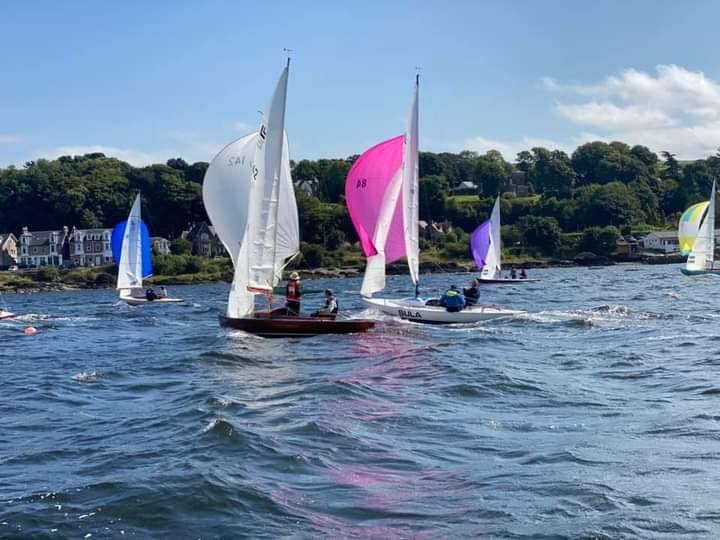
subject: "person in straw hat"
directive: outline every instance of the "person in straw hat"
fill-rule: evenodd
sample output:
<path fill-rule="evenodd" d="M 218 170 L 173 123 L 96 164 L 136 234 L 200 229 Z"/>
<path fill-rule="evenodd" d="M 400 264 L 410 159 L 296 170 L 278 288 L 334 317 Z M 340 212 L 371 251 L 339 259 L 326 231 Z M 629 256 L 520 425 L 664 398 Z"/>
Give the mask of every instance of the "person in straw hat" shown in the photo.
<path fill-rule="evenodd" d="M 300 305 L 302 293 L 299 274 L 294 270 L 290 275 L 290 279 L 286 287 L 286 311 L 288 315 L 296 316 L 300 316 Z"/>

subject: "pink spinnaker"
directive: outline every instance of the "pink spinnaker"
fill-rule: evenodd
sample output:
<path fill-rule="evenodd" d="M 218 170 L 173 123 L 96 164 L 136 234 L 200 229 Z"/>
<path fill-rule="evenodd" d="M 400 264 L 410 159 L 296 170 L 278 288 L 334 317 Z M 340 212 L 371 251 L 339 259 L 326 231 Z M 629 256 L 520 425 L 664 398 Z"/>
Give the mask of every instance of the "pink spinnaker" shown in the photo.
<path fill-rule="evenodd" d="M 361 155 L 353 165 L 347 176 L 345 190 L 346 202 L 350 216 L 358 235 L 364 253 L 368 258 L 379 253 L 373 241 L 385 193 L 393 178 L 402 166 L 404 139 L 404 134 L 377 144 Z M 400 193 L 393 215 L 384 250 L 386 263 L 390 263 L 405 256 L 405 244 L 403 228 L 402 201 L 402 193 Z"/>

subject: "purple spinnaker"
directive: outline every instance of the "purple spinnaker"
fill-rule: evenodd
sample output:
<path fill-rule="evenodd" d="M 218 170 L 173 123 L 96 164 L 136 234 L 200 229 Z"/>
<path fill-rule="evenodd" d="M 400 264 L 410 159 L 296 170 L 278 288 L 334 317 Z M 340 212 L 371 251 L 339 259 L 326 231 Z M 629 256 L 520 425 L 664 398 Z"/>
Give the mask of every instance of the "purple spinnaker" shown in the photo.
<path fill-rule="evenodd" d="M 486 263 L 486 258 L 490 247 L 491 239 L 491 220 L 487 220 L 477 227 L 472 234 L 470 244 L 473 257 L 479 269 L 482 269 Z"/>

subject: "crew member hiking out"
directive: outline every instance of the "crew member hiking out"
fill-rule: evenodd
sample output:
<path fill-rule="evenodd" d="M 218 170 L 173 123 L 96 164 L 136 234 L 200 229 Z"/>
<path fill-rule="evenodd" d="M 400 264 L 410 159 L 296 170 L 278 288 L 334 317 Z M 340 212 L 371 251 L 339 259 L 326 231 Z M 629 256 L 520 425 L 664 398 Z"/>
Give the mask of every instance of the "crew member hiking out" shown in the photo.
<path fill-rule="evenodd" d="M 300 316 L 300 306 L 302 293 L 301 288 L 299 274 L 294 270 L 290 275 L 290 279 L 286 287 L 286 304 L 285 304 L 287 315 L 296 316 Z"/>

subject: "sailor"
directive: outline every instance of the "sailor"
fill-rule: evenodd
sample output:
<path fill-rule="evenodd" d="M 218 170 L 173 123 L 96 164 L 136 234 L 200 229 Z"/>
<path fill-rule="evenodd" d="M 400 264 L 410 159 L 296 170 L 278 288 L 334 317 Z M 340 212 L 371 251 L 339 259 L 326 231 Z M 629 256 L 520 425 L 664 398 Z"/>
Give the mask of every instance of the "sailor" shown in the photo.
<path fill-rule="evenodd" d="M 147 301 L 152 301 L 157 300 L 158 296 L 153 289 L 149 287 L 146 291 L 145 296 Z"/>
<path fill-rule="evenodd" d="M 473 306 L 477 304 L 479 297 L 480 292 L 479 289 L 479 283 L 477 279 L 473 279 L 470 284 L 469 288 L 463 288 L 463 294 L 465 298 L 465 307 Z"/>
<path fill-rule="evenodd" d="M 325 289 L 324 293 L 325 295 L 324 303 L 323 307 L 315 312 L 312 316 L 323 316 L 325 317 L 331 316 L 335 317 L 338 312 L 339 308 L 337 300 L 332 290 L 330 289 Z"/>
<path fill-rule="evenodd" d="M 166 298 L 168 297 L 168 293 L 167 290 L 165 286 L 161 286 L 160 289 L 159 297 L 162 298 Z"/>
<path fill-rule="evenodd" d="M 517 279 L 517 275 L 516 271 L 514 267 L 511 268 L 510 277 L 512 279 Z"/>
<path fill-rule="evenodd" d="M 302 294 L 299 274 L 294 270 L 290 275 L 290 279 L 286 287 L 286 304 L 285 304 L 287 315 L 296 316 L 300 316 L 300 303 Z"/>
<path fill-rule="evenodd" d="M 525 269 L 523 267 L 520 272 L 520 279 L 527 279 L 527 273 Z"/>
<path fill-rule="evenodd" d="M 465 306 L 465 299 L 455 285 L 452 285 L 443 295 L 440 300 L 440 305 L 446 308 L 447 312 L 459 312 Z"/>

